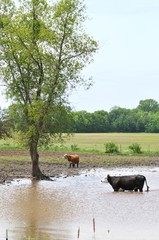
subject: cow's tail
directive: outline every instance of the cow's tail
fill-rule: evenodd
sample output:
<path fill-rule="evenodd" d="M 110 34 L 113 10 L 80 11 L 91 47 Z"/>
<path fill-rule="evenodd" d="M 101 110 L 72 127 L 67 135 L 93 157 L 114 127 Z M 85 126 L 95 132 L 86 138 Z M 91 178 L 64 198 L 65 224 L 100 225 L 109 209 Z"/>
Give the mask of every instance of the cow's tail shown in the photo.
<path fill-rule="evenodd" d="M 145 176 L 145 181 L 147 188 L 147 193 L 149 191 L 149 187 L 147 183 L 146 177 Z"/>

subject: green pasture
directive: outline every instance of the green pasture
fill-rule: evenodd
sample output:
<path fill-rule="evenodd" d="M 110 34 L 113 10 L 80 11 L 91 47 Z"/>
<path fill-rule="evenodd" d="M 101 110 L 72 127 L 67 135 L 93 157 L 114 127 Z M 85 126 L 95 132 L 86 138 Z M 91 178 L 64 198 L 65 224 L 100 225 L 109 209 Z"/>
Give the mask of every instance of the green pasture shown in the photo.
<path fill-rule="evenodd" d="M 77 133 L 79 134 L 74 134 L 68 138 L 65 138 L 65 142 L 61 143 L 55 143 L 54 145 L 44 146 L 40 147 L 39 150 L 56 151 L 61 151 L 66 152 L 64 151 L 79 152 L 91 152 L 104 153 L 105 151 L 105 144 L 110 141 L 115 143 L 118 147 L 121 153 L 129 153 L 130 151 L 129 146 L 134 143 L 138 143 L 140 145 L 142 152 L 147 153 L 159 153 L 159 133 L 104 133 Z M 18 145 L 17 144 L 13 139 L 7 139 L 5 140 L 1 139 L 0 142 L 0 149 L 22 149 L 22 147 Z"/>
<path fill-rule="evenodd" d="M 62 145 L 66 146 L 64 147 L 71 148 L 72 145 L 72 150 L 76 149 L 76 148 L 82 151 L 91 151 L 91 152 L 95 151 L 104 152 L 105 148 L 104 144 L 111 141 L 118 145 L 119 149 L 121 152 L 125 152 L 130 151 L 129 146 L 134 143 L 138 143 L 141 147 L 142 151 L 147 152 L 159 152 L 159 134 L 141 133 L 87 133 L 89 134 L 83 133 L 78 133 L 80 134 L 75 134 Z"/>

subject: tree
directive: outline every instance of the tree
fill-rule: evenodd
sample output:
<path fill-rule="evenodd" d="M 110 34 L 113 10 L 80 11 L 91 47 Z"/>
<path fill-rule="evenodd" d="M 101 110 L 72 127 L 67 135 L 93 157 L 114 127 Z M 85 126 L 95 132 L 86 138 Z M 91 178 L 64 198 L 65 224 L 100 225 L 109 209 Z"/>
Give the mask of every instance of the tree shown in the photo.
<path fill-rule="evenodd" d="M 96 112 L 92 113 L 92 123 L 93 127 L 92 125 L 93 132 L 109 132 L 110 130 L 110 125 L 108 117 L 108 112 L 107 112 L 103 110 L 97 110 L 99 111 L 94 111 Z"/>
<path fill-rule="evenodd" d="M 73 120 L 74 120 L 73 122 L 74 132 L 81 133 L 87 133 L 91 132 L 91 122 L 92 116 L 91 118 L 91 113 L 86 112 L 88 111 L 82 110 L 84 111 L 78 111 L 73 113 Z"/>
<path fill-rule="evenodd" d="M 147 99 L 145 100 L 140 100 L 139 104 L 137 108 L 139 110 L 146 112 L 155 112 L 159 111 L 159 106 L 158 102 L 152 99 Z"/>
<path fill-rule="evenodd" d="M 154 133 L 159 133 L 159 112 L 155 112 L 157 113 L 152 113 L 150 114 L 149 112 L 148 119 L 148 120 L 145 125 L 145 132 Z"/>
<path fill-rule="evenodd" d="M 62 108 L 66 105 L 69 92 L 79 84 L 88 87 L 91 85 L 90 79 L 86 80 L 81 74 L 84 67 L 92 61 L 93 55 L 97 50 L 97 42 L 85 33 L 83 25 L 86 19 L 85 12 L 85 7 L 82 1 L 78 0 L 60 0 L 52 5 L 46 0 L 28 0 L 19 1 L 17 5 L 14 0 L 0 0 L 0 73 L 6 86 L 6 95 L 11 98 L 17 107 L 16 111 L 21 112 L 17 117 L 23 116 L 23 128 L 20 129 L 26 141 L 29 148 L 32 162 L 32 176 L 38 179 L 47 179 L 42 173 L 39 166 L 39 162 L 38 145 L 40 140 L 45 132 L 47 123 L 50 122 L 51 112 L 55 111 L 54 115 L 56 118 L 56 110 Z M 55 127 L 54 133 L 57 131 Z"/>
<path fill-rule="evenodd" d="M 13 125 L 13 123 L 9 118 L 9 114 L 7 109 L 1 109 L 0 107 L 0 138 L 10 137 L 11 136 L 11 132 L 10 131 Z"/>
<path fill-rule="evenodd" d="M 115 106 L 117 107 L 115 107 L 110 111 L 109 116 L 109 121 L 111 125 L 111 131 L 118 132 L 125 132 L 129 131 L 129 126 L 128 126 L 129 124 L 127 120 L 127 119 L 130 114 L 131 110 L 129 109 L 122 108 Z"/>

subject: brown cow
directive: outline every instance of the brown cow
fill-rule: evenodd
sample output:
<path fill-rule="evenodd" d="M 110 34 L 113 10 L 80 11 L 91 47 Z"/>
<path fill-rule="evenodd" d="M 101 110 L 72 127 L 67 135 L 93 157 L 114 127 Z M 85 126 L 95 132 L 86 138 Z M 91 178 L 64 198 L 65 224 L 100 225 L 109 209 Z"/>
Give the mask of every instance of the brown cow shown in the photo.
<path fill-rule="evenodd" d="M 69 167 L 71 167 L 71 164 L 74 169 L 76 163 L 78 168 L 79 162 L 79 155 L 75 154 L 66 154 L 63 156 L 65 160 L 66 159 L 67 159 L 69 163 Z"/>

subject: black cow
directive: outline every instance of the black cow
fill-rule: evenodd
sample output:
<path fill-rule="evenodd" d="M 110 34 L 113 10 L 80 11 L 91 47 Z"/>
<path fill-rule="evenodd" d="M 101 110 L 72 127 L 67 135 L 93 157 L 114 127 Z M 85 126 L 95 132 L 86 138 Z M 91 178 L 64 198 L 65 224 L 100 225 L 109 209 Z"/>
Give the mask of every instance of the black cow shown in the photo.
<path fill-rule="evenodd" d="M 147 184 L 146 177 L 142 175 L 136 175 L 120 176 L 113 176 L 107 175 L 107 179 L 110 184 L 114 190 L 114 191 L 118 191 L 120 189 L 125 190 L 136 191 L 137 193 L 138 189 L 141 193 L 143 190 L 144 182 L 146 182 L 147 190 L 148 192 L 149 190 L 149 186 Z"/>

